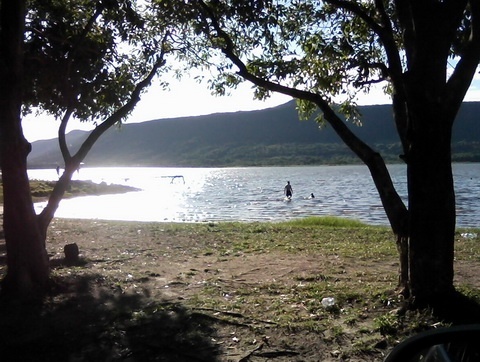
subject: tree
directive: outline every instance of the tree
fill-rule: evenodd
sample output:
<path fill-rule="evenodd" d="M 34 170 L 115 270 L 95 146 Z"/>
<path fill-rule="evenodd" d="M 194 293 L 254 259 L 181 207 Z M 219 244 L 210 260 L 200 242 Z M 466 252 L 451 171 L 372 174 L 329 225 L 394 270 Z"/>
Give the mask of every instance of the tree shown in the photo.
<path fill-rule="evenodd" d="M 44 0 L 30 1 L 19 0 L 0 2 L 0 112 L 0 159 L 4 197 L 3 225 L 7 251 L 7 274 L 2 283 L 2 293 L 30 296 L 45 291 L 49 283 L 49 264 L 45 246 L 48 227 L 75 171 L 99 137 L 109 128 L 121 122 L 133 109 L 139 100 L 141 93 L 162 70 L 166 70 L 166 55 L 173 50 L 171 33 L 173 26 L 167 15 L 168 5 L 161 17 L 153 23 L 145 8 L 136 7 L 135 2 L 130 0 L 96 1 L 91 0 L 71 1 Z M 43 211 L 38 216 L 34 211 L 27 172 L 27 157 L 31 147 L 23 134 L 21 123 L 23 114 L 37 108 L 60 118 L 58 134 L 59 144 L 65 163 L 65 171 L 57 183 Z M 67 145 L 65 132 L 67 124 L 72 117 L 85 121 L 95 121 L 96 127 L 73 155 Z"/>
<path fill-rule="evenodd" d="M 416 306 L 430 304 L 454 294 L 453 268 L 455 221 L 455 201 L 450 148 L 452 126 L 459 108 L 470 85 L 480 60 L 480 5 L 478 1 L 456 0 L 391 1 L 379 0 L 271 1 L 207 1 L 199 0 L 184 2 L 192 20 L 190 37 L 197 46 L 191 49 L 197 59 L 218 64 L 219 75 L 212 84 L 212 89 L 224 94 L 226 87 L 234 87 L 245 79 L 256 86 L 255 97 L 263 99 L 273 92 L 279 92 L 296 98 L 300 114 L 307 118 L 319 109 L 321 113 L 317 120 L 327 123 L 369 168 L 393 231 L 396 235 L 400 259 L 400 286 L 403 294 Z M 342 113 L 348 121 L 361 122 L 355 107 L 355 95 L 360 91 L 368 92 L 372 85 L 381 83 L 391 96 L 394 119 L 403 150 L 402 160 L 406 163 L 408 186 L 408 208 L 397 194 L 381 155 L 360 139 L 346 125 Z"/>

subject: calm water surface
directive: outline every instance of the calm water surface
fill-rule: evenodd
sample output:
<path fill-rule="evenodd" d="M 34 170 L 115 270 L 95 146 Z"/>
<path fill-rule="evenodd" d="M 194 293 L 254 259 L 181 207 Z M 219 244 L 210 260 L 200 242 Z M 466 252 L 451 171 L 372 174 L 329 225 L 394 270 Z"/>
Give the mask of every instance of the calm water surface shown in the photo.
<path fill-rule="evenodd" d="M 118 220 L 192 222 L 221 221 L 277 221 L 316 215 L 332 215 L 357 219 L 373 224 L 388 224 L 387 220 L 369 172 L 365 166 L 325 166 L 234 168 L 83 168 L 73 178 L 134 186 L 142 190 L 118 195 L 80 197 L 61 201 L 56 217 Z M 480 190 L 480 164 L 454 164 L 454 170 L 457 201 L 457 226 L 474 227 L 480 226 L 480 204 L 478 197 Z M 406 199 L 406 178 L 404 165 L 396 165 L 388 167 L 400 195 Z M 29 177 L 52 181 L 58 178 L 55 170 L 30 170 Z M 283 189 L 287 180 L 291 181 L 294 191 L 293 199 L 289 201 L 284 200 Z M 38 213 L 46 204 L 40 203 L 35 205 Z M 315 199 L 309 199 L 310 192 L 315 194 Z M 172 179 L 168 177 L 177 175 L 184 177 Z"/>

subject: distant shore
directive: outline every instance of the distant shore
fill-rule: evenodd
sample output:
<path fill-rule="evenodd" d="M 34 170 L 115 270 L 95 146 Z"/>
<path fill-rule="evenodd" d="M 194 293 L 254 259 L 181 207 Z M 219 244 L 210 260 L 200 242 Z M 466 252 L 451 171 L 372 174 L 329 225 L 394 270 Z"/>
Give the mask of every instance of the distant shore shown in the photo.
<path fill-rule="evenodd" d="M 95 183 L 89 180 L 72 180 L 69 187 L 64 196 L 64 198 L 71 198 L 81 196 L 97 195 L 118 194 L 134 191 L 138 191 L 140 189 L 124 185 L 101 183 Z M 41 202 L 47 200 L 57 181 L 30 180 L 30 183 L 33 202 Z M 0 212 L 3 213 L 3 190 L 1 185 L 0 188 L 1 191 L 0 196 Z"/>

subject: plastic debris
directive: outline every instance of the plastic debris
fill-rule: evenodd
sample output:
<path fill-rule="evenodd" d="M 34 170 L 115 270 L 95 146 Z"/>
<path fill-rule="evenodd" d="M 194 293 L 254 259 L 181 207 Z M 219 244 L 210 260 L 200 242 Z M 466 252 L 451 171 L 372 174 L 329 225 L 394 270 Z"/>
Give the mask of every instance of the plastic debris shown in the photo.
<path fill-rule="evenodd" d="M 333 307 L 335 304 L 335 298 L 331 297 L 326 297 L 322 299 L 321 304 L 326 308 Z"/>

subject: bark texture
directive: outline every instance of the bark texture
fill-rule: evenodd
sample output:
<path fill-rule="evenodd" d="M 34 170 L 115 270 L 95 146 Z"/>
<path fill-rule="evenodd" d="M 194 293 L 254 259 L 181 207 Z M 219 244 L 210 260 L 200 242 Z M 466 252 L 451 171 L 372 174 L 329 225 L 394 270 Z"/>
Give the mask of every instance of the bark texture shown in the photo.
<path fill-rule="evenodd" d="M 11 294 L 31 295 L 44 288 L 47 284 L 49 272 L 48 257 L 44 246 L 45 240 L 39 231 L 31 197 L 27 169 L 27 158 L 31 146 L 24 138 L 20 118 L 22 102 L 23 67 L 23 45 L 25 10 L 25 1 L 1 1 L 0 10 L 0 73 L 0 157 L 4 198 L 4 206 L 3 225 L 6 243 L 8 275 L 2 282 L 2 293 L 7 291 Z"/>

